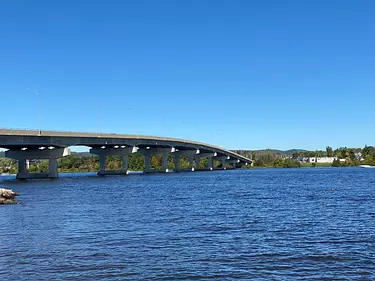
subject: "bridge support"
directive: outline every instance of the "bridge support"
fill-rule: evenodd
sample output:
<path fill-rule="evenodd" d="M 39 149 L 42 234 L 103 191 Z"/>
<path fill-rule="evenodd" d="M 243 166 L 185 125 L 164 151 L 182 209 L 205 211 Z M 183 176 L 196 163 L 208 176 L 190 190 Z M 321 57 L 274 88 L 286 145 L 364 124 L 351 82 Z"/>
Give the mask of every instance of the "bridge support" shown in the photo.
<path fill-rule="evenodd" d="M 211 157 L 207 157 L 208 161 L 208 167 L 206 167 L 210 170 L 213 170 L 214 166 L 213 165 L 213 158 Z"/>
<path fill-rule="evenodd" d="M 119 148 L 112 147 L 108 148 L 105 147 L 101 148 L 94 148 L 90 149 L 90 153 L 95 154 L 99 156 L 100 166 L 100 171 L 99 169 L 98 175 L 102 176 L 109 175 L 127 175 L 129 172 L 129 155 L 137 151 L 137 148 L 133 147 L 117 147 Z M 106 170 L 106 157 L 112 155 L 120 155 L 121 157 L 122 166 L 121 170 Z"/>
<path fill-rule="evenodd" d="M 194 165 L 194 156 L 199 153 L 199 150 L 178 150 L 180 151 L 176 151 L 172 154 L 174 154 L 174 159 L 175 169 L 173 169 L 177 172 L 186 171 L 193 171 L 195 170 Z M 186 169 L 181 169 L 180 166 L 180 156 L 186 156 L 188 159 L 189 163 L 189 167 Z"/>
<path fill-rule="evenodd" d="M 208 162 L 208 164 L 207 168 L 197 168 L 196 170 L 200 171 L 213 170 L 213 157 L 217 156 L 217 153 L 215 152 L 209 152 L 207 153 L 200 153 L 195 155 L 194 157 L 196 162 L 196 166 L 199 167 L 200 162 L 200 158 L 207 158 Z"/>
<path fill-rule="evenodd" d="M 219 170 L 225 170 L 226 168 L 226 160 L 227 160 L 231 157 L 227 156 L 215 156 L 217 157 L 213 157 L 213 159 L 219 161 L 220 163 L 220 167 L 215 169 Z"/>
<path fill-rule="evenodd" d="M 144 172 L 150 172 L 151 170 L 151 154 L 149 152 L 145 152 L 143 153 L 145 160 L 145 167 Z M 140 153 L 142 153 L 141 151 Z"/>
<path fill-rule="evenodd" d="M 173 148 L 157 147 L 159 148 L 150 148 L 140 149 L 138 152 L 144 155 L 145 159 L 145 168 L 144 173 L 165 173 L 169 172 L 168 165 L 168 156 L 170 152 L 174 152 L 176 150 Z M 156 170 L 151 168 L 151 155 L 155 154 L 159 154 L 161 153 L 162 155 L 162 169 L 160 170 Z"/>
<path fill-rule="evenodd" d="M 179 172 L 180 170 L 180 155 L 176 154 L 174 156 L 174 171 Z"/>
<path fill-rule="evenodd" d="M 57 159 L 66 155 L 70 154 L 70 151 L 63 148 L 56 148 L 52 148 L 34 149 L 16 150 L 9 150 L 5 152 L 5 156 L 11 158 L 18 160 L 18 172 L 16 176 L 17 179 L 35 179 L 54 178 L 58 178 L 58 166 Z M 36 173 L 29 172 L 29 160 L 38 160 L 41 159 L 47 159 L 49 162 L 48 172 Z"/>
<path fill-rule="evenodd" d="M 200 167 L 200 158 L 196 158 L 194 159 L 195 161 L 195 170 L 198 170 Z"/>
<path fill-rule="evenodd" d="M 229 159 L 231 160 L 226 160 L 226 164 L 228 164 L 232 165 L 232 168 L 230 169 L 236 169 L 236 164 L 239 163 L 239 160 L 235 159 Z"/>

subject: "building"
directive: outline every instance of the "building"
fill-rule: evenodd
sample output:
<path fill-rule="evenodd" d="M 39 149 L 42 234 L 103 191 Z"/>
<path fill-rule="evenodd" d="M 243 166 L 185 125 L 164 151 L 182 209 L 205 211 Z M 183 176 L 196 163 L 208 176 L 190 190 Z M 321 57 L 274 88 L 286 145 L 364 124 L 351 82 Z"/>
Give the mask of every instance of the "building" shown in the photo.
<path fill-rule="evenodd" d="M 337 160 L 337 157 L 310 157 L 308 161 L 308 162 L 315 163 L 333 163 L 334 160 Z"/>

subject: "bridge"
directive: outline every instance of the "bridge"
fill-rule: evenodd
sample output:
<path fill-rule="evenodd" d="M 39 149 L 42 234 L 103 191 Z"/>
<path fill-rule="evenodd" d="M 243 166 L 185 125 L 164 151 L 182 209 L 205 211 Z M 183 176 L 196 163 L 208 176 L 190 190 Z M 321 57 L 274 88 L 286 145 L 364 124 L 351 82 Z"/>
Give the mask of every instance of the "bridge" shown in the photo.
<path fill-rule="evenodd" d="M 90 147 L 90 153 L 94 154 L 99 156 L 100 168 L 98 175 L 125 175 L 129 173 L 128 165 L 129 161 L 129 156 L 136 152 L 141 153 L 145 159 L 144 173 L 161 172 L 169 172 L 167 165 L 168 155 L 174 155 L 174 172 L 207 170 L 208 171 L 219 169 L 224 170 L 229 166 L 234 169 L 246 165 L 251 164 L 252 160 L 220 147 L 199 142 L 173 138 L 137 135 L 72 132 L 29 130 L 0 129 L 0 148 L 7 149 L 4 156 L 18 160 L 18 170 L 17 179 L 50 178 L 54 178 L 58 177 L 58 163 L 57 159 L 69 154 L 66 148 L 73 146 L 85 146 Z M 47 173 L 29 173 L 28 168 L 29 160 L 34 160 L 36 159 L 47 159 L 50 165 Z M 110 171 L 106 170 L 106 157 L 110 155 L 117 155 L 121 156 L 122 162 L 122 166 L 121 170 L 115 171 Z M 153 154 L 162 154 L 162 170 L 156 170 L 152 168 L 150 159 Z M 189 162 L 189 169 L 180 169 L 180 156 L 184 156 L 188 158 Z M 203 168 L 200 164 L 201 158 L 208 158 L 207 166 Z M 215 168 L 214 161 L 219 161 L 220 164 Z"/>

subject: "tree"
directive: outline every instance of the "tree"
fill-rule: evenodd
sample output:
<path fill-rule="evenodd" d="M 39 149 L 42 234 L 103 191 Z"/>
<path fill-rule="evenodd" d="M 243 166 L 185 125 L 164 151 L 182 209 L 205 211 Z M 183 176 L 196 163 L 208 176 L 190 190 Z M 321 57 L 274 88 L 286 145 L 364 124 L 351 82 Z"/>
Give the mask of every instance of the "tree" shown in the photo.
<path fill-rule="evenodd" d="M 335 167 L 340 167 L 341 165 L 340 160 L 336 159 L 332 162 L 332 166 Z"/>
<path fill-rule="evenodd" d="M 277 159 L 277 155 L 273 152 L 270 150 L 266 150 L 264 151 L 260 151 L 256 153 L 256 158 L 255 165 L 258 166 L 273 166 L 274 161 Z"/>
<path fill-rule="evenodd" d="M 333 151 L 332 147 L 328 146 L 326 148 L 326 153 L 327 157 L 332 157 L 333 155 Z"/>

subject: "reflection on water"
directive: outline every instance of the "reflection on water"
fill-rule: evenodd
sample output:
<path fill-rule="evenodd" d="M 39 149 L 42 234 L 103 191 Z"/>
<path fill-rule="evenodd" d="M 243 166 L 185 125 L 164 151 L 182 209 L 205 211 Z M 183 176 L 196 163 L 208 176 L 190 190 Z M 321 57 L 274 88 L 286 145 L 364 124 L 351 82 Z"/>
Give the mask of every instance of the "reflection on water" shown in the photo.
<path fill-rule="evenodd" d="M 349 168 L 307 169 L 270 169 L 170 174 L 121 176 L 100 178 L 92 174 L 63 175 L 61 179 L 18 182 L 9 177 L 1 177 L 0 184 L 21 193 L 18 205 L 0 206 L 0 280 L 205 280 L 209 279 L 228 280 L 232 279 L 319 280 L 346 279 L 375 280 L 375 172 L 371 169 Z"/>

